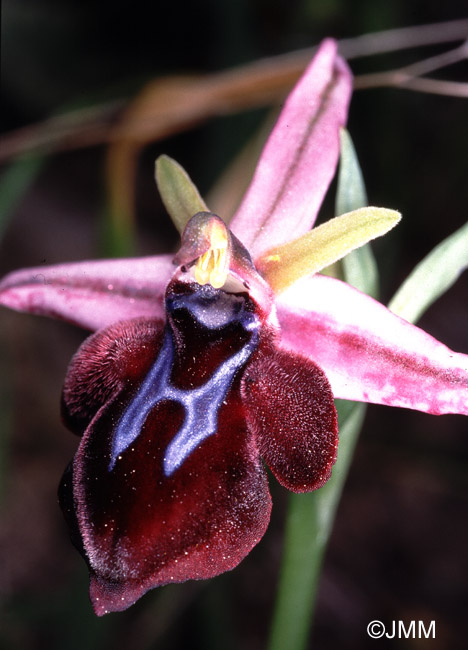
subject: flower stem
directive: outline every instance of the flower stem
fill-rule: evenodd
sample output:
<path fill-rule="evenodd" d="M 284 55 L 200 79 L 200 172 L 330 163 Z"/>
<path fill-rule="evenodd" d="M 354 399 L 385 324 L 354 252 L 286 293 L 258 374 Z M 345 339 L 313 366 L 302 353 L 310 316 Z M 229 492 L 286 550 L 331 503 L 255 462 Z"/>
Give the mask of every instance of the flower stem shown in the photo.
<path fill-rule="evenodd" d="M 366 410 L 365 404 L 337 401 L 337 407 L 340 424 L 340 442 L 337 461 L 334 467 L 332 477 L 324 487 L 313 493 L 291 495 L 285 535 L 284 555 L 268 650 L 303 650 L 306 646 L 313 615 L 323 559 L 334 520 L 337 507 Z"/>

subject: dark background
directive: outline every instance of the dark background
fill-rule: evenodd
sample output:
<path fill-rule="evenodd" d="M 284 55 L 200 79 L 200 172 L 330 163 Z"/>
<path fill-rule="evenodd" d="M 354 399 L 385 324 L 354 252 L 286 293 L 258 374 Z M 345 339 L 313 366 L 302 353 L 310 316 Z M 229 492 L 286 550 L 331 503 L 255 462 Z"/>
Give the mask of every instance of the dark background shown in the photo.
<path fill-rule="evenodd" d="M 240 648 L 256 650 L 265 647 L 280 557 L 287 493 L 271 481 L 275 509 L 268 534 L 238 569 L 213 581 L 173 586 L 152 592 L 127 612 L 96 620 L 88 602 L 86 568 L 71 546 L 56 501 L 56 485 L 77 444 L 61 425 L 58 406 L 61 384 L 69 359 L 85 334 L 71 326 L 2 310 L 0 317 L 0 392 L 1 457 L 0 598 L 2 602 L 0 646 L 9 649 L 116 649 Z M 417 647 L 450 648 L 466 637 L 467 579 L 467 422 L 462 416 L 435 417 L 408 411 L 371 406 L 368 413 L 326 558 L 311 644 L 315 648 Z M 466 1 L 340 0 L 204 0 L 172 3 L 4 0 L 2 4 L 2 132 L 11 131 L 57 114 L 65 107 L 87 106 L 115 98 L 131 98 L 147 80 L 170 73 L 216 71 L 260 58 L 314 45 L 327 35 L 342 39 L 368 32 L 466 17 Z M 398 229 L 374 247 L 382 274 L 381 300 L 387 301 L 418 260 L 466 221 L 468 198 L 466 155 L 468 140 L 467 99 L 415 93 L 403 89 L 385 88 L 355 92 L 348 124 L 364 171 L 370 203 L 400 210 L 405 217 Z M 25 266 L 103 256 L 103 216 L 105 212 L 104 145 L 51 155 L 13 213 L 0 242 L 0 273 Z M 267 116 L 263 109 L 222 117 L 146 147 L 139 161 L 136 253 L 148 254 L 166 250 L 177 241 L 154 189 L 153 158 L 168 152 L 186 167 L 203 193 Z M 422 317 L 421 326 L 456 350 L 468 352 L 467 278 L 463 275 L 457 285 Z M 436 622 L 435 641 L 369 641 L 365 630 L 371 619 Z M 454 43 L 352 61 L 355 74 L 390 69 L 448 50 Z M 468 64 L 464 62 L 435 74 L 439 78 L 467 81 Z M 332 200 L 327 200 L 322 216 L 331 217 Z"/>

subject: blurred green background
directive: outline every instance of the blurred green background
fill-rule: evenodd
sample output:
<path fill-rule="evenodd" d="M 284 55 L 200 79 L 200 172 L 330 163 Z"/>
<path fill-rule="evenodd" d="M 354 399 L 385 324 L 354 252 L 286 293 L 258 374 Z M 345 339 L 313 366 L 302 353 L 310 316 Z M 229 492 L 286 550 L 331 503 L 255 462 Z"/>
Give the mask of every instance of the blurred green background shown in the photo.
<path fill-rule="evenodd" d="M 175 585 L 154 591 L 125 613 L 95 619 L 88 600 L 86 567 L 71 545 L 56 500 L 57 481 L 76 448 L 76 439 L 61 426 L 58 406 L 62 380 L 69 360 L 85 334 L 71 326 L 2 310 L 0 314 L 0 598 L 1 604 L 0 647 L 7 649 L 146 649 L 213 648 L 255 650 L 265 647 L 281 551 L 287 493 L 271 481 L 274 506 L 272 524 L 264 539 L 235 571 L 206 583 Z M 348 38 L 375 31 L 467 17 L 466 1 L 302 0 L 204 0 L 186 3 L 94 2 L 86 0 L 2 0 L 2 134 L 14 131 L 69 109 L 131 99 L 148 80 L 174 73 L 208 73 L 317 44 L 324 37 Z M 462 416 L 436 417 L 378 407 L 370 407 L 326 559 L 311 647 L 350 649 L 371 647 L 365 629 L 371 619 L 436 622 L 437 635 L 431 648 L 452 648 L 465 636 L 468 567 L 467 480 L 468 425 Z M 382 300 L 388 300 L 417 261 L 467 220 L 468 196 L 466 157 L 468 138 L 467 99 L 416 93 L 394 87 L 356 91 L 348 123 L 364 172 L 370 203 L 398 209 L 405 215 L 402 224 L 374 247 L 382 275 Z M 101 145 L 56 153 L 13 169 L 4 161 L 2 173 L 10 173 L 0 192 L 0 274 L 19 267 L 104 256 L 108 227 L 104 166 L 107 147 Z M 267 109 L 255 109 L 220 117 L 145 147 L 138 163 L 134 253 L 147 254 L 170 250 L 178 240 L 158 198 L 153 179 L 154 158 L 164 152 L 179 160 L 205 194 L 267 116 Z M 453 348 L 468 353 L 468 281 L 464 275 L 453 289 L 429 310 L 420 325 Z M 444 44 L 360 59 L 350 63 L 355 74 L 393 69 L 448 50 L 457 44 Z M 467 81 L 467 61 L 435 73 L 436 78 Z M 419 647 L 408 642 L 386 640 L 385 647 Z M 333 195 L 323 208 L 324 219 L 332 215 Z M 8 202 L 15 187 L 24 187 L 17 200 Z"/>

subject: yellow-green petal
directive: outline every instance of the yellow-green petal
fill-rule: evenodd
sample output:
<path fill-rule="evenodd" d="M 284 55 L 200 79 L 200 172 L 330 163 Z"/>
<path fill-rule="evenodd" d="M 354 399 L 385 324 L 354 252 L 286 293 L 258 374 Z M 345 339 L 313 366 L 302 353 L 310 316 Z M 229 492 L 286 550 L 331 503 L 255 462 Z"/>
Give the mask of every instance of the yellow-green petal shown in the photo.
<path fill-rule="evenodd" d="M 371 207 L 365 207 L 334 218 L 310 231 L 301 237 L 286 244 L 270 249 L 256 260 L 256 266 L 271 286 L 275 293 L 280 293 L 302 278 L 317 272 L 340 259 L 353 250 L 373 239 L 386 233 L 400 221 L 401 215 L 396 211 L 383 208 Z"/>
<path fill-rule="evenodd" d="M 182 233 L 187 223 L 193 215 L 199 212 L 205 212 L 209 211 L 198 190 L 183 167 L 173 159 L 166 155 L 162 155 L 156 160 L 155 167 L 155 179 L 163 202 L 171 218 L 179 233 Z"/>

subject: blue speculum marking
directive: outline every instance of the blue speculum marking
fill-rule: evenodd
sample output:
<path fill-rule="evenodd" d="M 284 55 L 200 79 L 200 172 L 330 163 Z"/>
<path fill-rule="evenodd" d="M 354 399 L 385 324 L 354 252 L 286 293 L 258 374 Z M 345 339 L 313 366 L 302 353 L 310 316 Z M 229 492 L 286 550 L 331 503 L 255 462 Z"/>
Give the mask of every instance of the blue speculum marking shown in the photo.
<path fill-rule="evenodd" d="M 167 309 L 171 311 L 181 308 L 186 308 L 197 322 L 208 329 L 215 329 L 232 322 L 238 322 L 245 331 L 251 332 L 250 338 L 240 350 L 221 363 L 207 382 L 194 389 L 179 389 L 171 384 L 170 378 L 174 357 L 174 343 L 170 326 L 166 326 L 162 347 L 156 360 L 135 396 L 123 414 L 114 433 L 109 471 L 113 469 L 118 457 L 133 443 L 140 433 L 151 410 L 164 400 L 178 402 L 184 409 L 184 418 L 181 426 L 164 452 L 163 471 L 166 476 L 170 476 L 204 440 L 215 433 L 217 429 L 219 409 L 228 392 L 237 371 L 244 365 L 258 345 L 259 322 L 257 317 L 244 309 L 245 301 L 238 297 L 214 290 L 214 294 L 208 289 L 203 289 L 201 297 L 197 293 L 180 295 L 167 300 Z"/>

